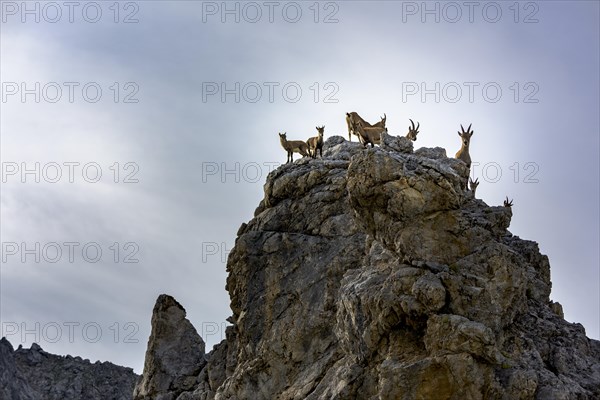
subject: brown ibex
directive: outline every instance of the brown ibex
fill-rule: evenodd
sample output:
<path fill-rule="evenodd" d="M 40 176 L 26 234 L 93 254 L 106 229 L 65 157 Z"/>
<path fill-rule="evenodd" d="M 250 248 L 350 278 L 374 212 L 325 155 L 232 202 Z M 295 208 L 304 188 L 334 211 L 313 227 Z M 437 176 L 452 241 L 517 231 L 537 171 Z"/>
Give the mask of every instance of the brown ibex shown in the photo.
<path fill-rule="evenodd" d="M 413 141 L 416 141 L 417 139 L 417 135 L 419 132 L 420 123 L 418 123 L 416 129 L 414 122 L 411 120 L 413 119 L 409 119 L 412 125 L 412 128 L 410 125 L 408 128 L 409 130 L 406 136 L 409 139 Z"/>
<path fill-rule="evenodd" d="M 469 153 L 469 149 L 470 139 L 474 132 L 470 130 L 472 123 L 469 126 L 466 132 L 461 123 L 461 128 L 462 132 L 459 131 L 458 134 L 461 137 L 462 143 L 461 147 L 454 157 L 461 160 L 466 164 L 469 169 L 471 165 L 471 158 Z"/>
<path fill-rule="evenodd" d="M 476 191 L 476 190 L 479 184 L 478 177 L 474 182 L 470 177 L 469 179 L 469 185 L 472 192 L 473 199 L 474 197 L 475 199 Z"/>
<path fill-rule="evenodd" d="M 318 132 L 318 136 L 309 138 L 307 142 L 309 154 L 312 158 L 316 158 L 318 149 L 322 158 L 323 139 L 325 126 L 321 127 L 316 127 Z"/>
<path fill-rule="evenodd" d="M 387 129 L 385 126 L 381 127 L 364 127 L 362 123 L 359 121 L 354 124 L 353 128 L 359 134 L 364 147 L 366 147 L 369 142 L 373 148 L 375 144 L 381 144 L 381 135 L 383 132 L 387 133 Z"/>
<path fill-rule="evenodd" d="M 282 133 L 284 134 L 279 133 L 280 141 L 281 145 L 287 153 L 286 163 L 293 162 L 293 153 L 295 152 L 299 153 L 303 156 L 308 156 L 308 146 L 305 141 L 296 140 L 292 141 L 288 141 L 286 136 L 286 132 Z"/>
<path fill-rule="evenodd" d="M 361 122 L 363 127 L 385 127 L 386 120 L 386 116 L 384 112 L 384 117 L 381 117 L 380 121 L 373 125 L 368 122 L 361 117 L 358 113 L 354 112 L 349 112 L 351 113 L 346 113 L 346 119 L 348 130 L 349 137 L 349 141 L 351 141 L 351 134 L 357 135 L 362 144 L 361 137 L 358 132 L 353 128 L 357 122 Z"/>
<path fill-rule="evenodd" d="M 377 127 L 384 128 L 386 124 L 386 120 L 387 118 L 385 112 L 383 117 L 380 117 L 380 121 L 372 125 L 372 127 Z"/>

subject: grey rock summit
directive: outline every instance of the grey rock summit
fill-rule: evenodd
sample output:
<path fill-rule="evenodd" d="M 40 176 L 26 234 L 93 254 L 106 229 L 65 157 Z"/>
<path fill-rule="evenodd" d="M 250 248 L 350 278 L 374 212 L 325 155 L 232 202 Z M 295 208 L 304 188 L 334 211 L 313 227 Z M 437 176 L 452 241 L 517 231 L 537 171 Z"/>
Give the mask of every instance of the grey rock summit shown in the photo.
<path fill-rule="evenodd" d="M 514 210 L 509 206 L 489 206 L 465 188 L 469 171 L 462 161 L 447 157 L 443 148 L 413 150 L 413 143 L 406 138 L 382 135 L 380 147 L 366 149 L 337 135 L 326 140 L 322 158 L 297 160 L 270 173 L 264 186 L 265 195 L 250 222 L 242 224 L 227 263 L 227 282 L 232 312 L 225 339 L 206 354 L 204 342 L 187 318 L 185 309 L 171 296 L 160 294 L 154 307 L 143 375 L 138 378 L 131 369 L 69 356 L 50 355 L 35 344 L 29 349 L 14 349 L 6 339 L 0 340 L 0 399 L 45 399 L 187 400 L 420 399 L 524 399 L 600 399 L 600 342 L 587 338 L 583 326 L 565 321 L 561 305 L 550 300 L 551 287 L 549 259 L 540 253 L 537 243 L 514 236 L 508 230 Z"/>
<path fill-rule="evenodd" d="M 548 257 L 540 254 L 537 243 L 514 236 L 508 230 L 512 216 L 512 207 L 489 206 L 466 190 L 468 170 L 462 161 L 447 157 L 443 148 L 414 150 L 406 138 L 384 135 L 380 148 L 368 149 L 335 136 L 325 141 L 323 158 L 299 160 L 271 172 L 264 186 L 265 195 L 250 222 L 242 224 L 227 263 L 227 283 L 233 315 L 224 340 L 204 357 L 204 346 L 176 306 L 155 310 L 143 381 L 169 382 L 169 386 L 155 384 L 152 398 L 185 400 L 266 399 L 600 399 L 600 342 L 587 338 L 583 326 L 564 321 L 560 305 L 550 300 L 551 283 Z M 151 349 L 159 341 L 168 340 L 172 355 L 162 355 L 171 360 L 167 368 Z M 168 336 L 154 331 L 156 318 L 178 325 L 166 329 L 182 333 Z M 198 358 L 196 376 L 191 376 L 190 360 Z"/>
<path fill-rule="evenodd" d="M 21 347 L 15 351 L 7 339 L 0 339 L 0 400 L 104 400 L 108 399 L 117 400 L 129 400 L 138 376 L 129 368 L 118 366 L 108 362 L 100 362 L 92 363 L 88 360 L 83 360 L 79 357 L 53 355 L 44 351 L 40 346 L 34 343 L 29 350 Z"/>
<path fill-rule="evenodd" d="M 176 398 L 180 393 L 194 389 L 198 383 L 197 376 L 205 365 L 205 344 L 192 325 L 186 318 L 186 311 L 173 297 L 163 294 L 158 297 L 153 312 L 151 324 L 151 334 L 148 344 L 142 378 L 135 387 L 134 395 L 135 399 L 171 400 Z"/>

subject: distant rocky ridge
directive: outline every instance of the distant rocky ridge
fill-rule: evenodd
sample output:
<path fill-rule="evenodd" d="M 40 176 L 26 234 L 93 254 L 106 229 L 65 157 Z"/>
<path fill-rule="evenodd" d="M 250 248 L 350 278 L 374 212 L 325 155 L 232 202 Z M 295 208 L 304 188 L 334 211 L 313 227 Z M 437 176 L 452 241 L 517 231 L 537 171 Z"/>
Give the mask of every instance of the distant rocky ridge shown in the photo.
<path fill-rule="evenodd" d="M 185 317 L 185 310 L 171 296 L 161 295 L 155 305 L 143 376 L 135 390 L 134 400 L 315 399 L 600 399 L 600 342 L 587 338 L 582 325 L 565 322 L 560 305 L 550 301 L 550 269 L 547 257 L 541 254 L 536 243 L 512 235 L 508 230 L 512 215 L 511 207 L 489 206 L 465 189 L 468 170 L 462 161 L 447 157 L 443 148 L 413 150 L 410 140 L 383 134 L 381 148 L 368 149 L 335 136 L 325 142 L 324 157 L 314 160 L 306 158 L 282 166 L 267 176 L 265 195 L 250 222 L 241 225 L 227 265 L 232 314 L 225 339 L 206 355 L 203 341 Z"/>
<path fill-rule="evenodd" d="M 15 351 L 7 339 L 0 339 L 0 399 L 9 400 L 130 400 L 133 389 L 138 377 L 131 368 L 121 367 L 108 362 L 100 362 L 92 363 L 88 360 L 83 360 L 79 357 L 53 355 L 44 351 L 39 345 L 33 344 L 30 349 L 20 347 Z"/>

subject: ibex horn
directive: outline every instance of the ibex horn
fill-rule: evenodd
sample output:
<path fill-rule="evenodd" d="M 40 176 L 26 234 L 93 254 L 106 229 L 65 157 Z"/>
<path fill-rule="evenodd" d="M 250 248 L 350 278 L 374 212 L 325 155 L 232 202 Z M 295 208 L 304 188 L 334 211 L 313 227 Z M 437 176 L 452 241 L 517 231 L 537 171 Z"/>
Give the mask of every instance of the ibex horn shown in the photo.
<path fill-rule="evenodd" d="M 412 126 L 412 130 L 415 130 L 415 126 L 413 120 L 411 119 L 408 120 L 411 122 Z"/>

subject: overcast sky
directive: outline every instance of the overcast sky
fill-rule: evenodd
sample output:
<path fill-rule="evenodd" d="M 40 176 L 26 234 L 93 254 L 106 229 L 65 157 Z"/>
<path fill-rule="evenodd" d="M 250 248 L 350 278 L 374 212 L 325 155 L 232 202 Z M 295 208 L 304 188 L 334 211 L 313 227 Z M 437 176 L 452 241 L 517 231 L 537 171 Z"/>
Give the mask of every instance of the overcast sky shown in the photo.
<path fill-rule="evenodd" d="M 375 1 L 238 3 L 169 1 L 46 3 L 1 1 L 0 71 L 2 94 L 0 117 L 2 167 L 0 305 L 2 332 L 15 346 L 37 342 L 47 351 L 131 366 L 141 374 L 154 301 L 161 292 L 172 295 L 187 309 L 188 317 L 211 348 L 224 337 L 225 320 L 231 313 L 225 285 L 225 259 L 241 223 L 249 220 L 263 195 L 262 185 L 269 171 L 287 159 L 276 134 L 287 130 L 289 139 L 305 139 L 316 134 L 315 125 L 325 125 L 325 136 L 347 135 L 343 113 L 354 110 L 373 123 L 386 112 L 390 133 L 405 135 L 410 117 L 422 125 L 416 146 L 443 147 L 453 156 L 461 145 L 456 130 L 471 123 L 475 132 L 471 144 L 474 176 L 479 178 L 478 196 L 491 205 L 500 205 L 506 196 L 514 200 L 511 233 L 537 242 L 550 259 L 553 285 L 551 298 L 563 304 L 566 320 L 583 323 L 589 337 L 600 338 L 599 205 L 599 3 L 595 1 L 513 2 L 426 2 Z"/>

